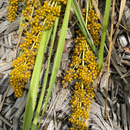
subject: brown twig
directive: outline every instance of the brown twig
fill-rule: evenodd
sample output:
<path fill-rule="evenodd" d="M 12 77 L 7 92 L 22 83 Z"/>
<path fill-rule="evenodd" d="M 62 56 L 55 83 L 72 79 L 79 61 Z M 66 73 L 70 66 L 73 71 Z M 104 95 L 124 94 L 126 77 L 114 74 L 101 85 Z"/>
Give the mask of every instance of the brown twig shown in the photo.
<path fill-rule="evenodd" d="M 92 2 L 96 11 L 97 14 L 102 25 L 103 25 L 103 18 L 99 10 L 95 1 L 96 0 L 92 0 Z M 106 60 L 106 61 L 100 73 L 99 77 L 95 83 L 94 83 L 93 87 L 96 87 L 99 81 L 100 77 L 101 77 L 106 65 L 108 58 L 108 54 Z M 117 26 L 116 32 L 114 36 L 112 44 L 112 48 L 114 51 L 115 52 L 115 50 L 114 45 L 117 34 L 117 33 L 119 26 Z M 121 15 L 122 11 L 121 10 L 119 21 L 118 19 L 118 24 L 116 25 L 119 25 L 122 14 Z M 110 40 L 110 38 L 108 30 L 107 31 L 107 35 L 109 42 Z M 121 76 L 122 74 L 119 69 L 116 68 L 116 69 Z M 126 82 L 125 78 L 123 78 L 124 81 L 127 85 L 127 80 Z M 113 62 L 114 66 L 116 66 L 115 63 L 116 62 Z M 122 4 L 125 5 L 125 3 Z M 115 54 L 117 53 L 113 53 Z M 126 0 L 125 1 L 126 3 Z M 122 7 L 121 6 L 121 8 L 122 8 Z M 117 55 L 115 55 L 115 56 L 116 56 Z M 112 61 L 113 61 L 113 60 L 112 59 Z"/>
<path fill-rule="evenodd" d="M 97 6 L 98 8 L 98 0 L 96 0 Z"/>
<path fill-rule="evenodd" d="M 123 26 L 124 25 L 118 24 L 126 30 L 126 31 L 130 32 L 130 30 Z"/>
<path fill-rule="evenodd" d="M 114 18 L 115 6 L 115 0 L 113 0 L 112 14 L 111 28 L 110 39 L 109 51 L 108 56 L 108 66 L 107 77 L 107 81 L 106 92 L 106 96 L 105 107 L 105 111 L 104 115 L 106 120 L 107 120 L 107 101 L 108 93 L 108 89 L 109 75 L 110 61 L 111 57 L 112 45 L 112 41 L 113 27 Z"/>
<path fill-rule="evenodd" d="M 0 105 L 0 112 L 1 112 L 5 98 L 7 94 L 10 87 L 10 85 L 9 85 L 5 93 L 2 101 Z"/>
<path fill-rule="evenodd" d="M 125 77 L 130 71 L 130 69 L 127 73 L 122 76 L 121 75 L 121 79 Z"/>
<path fill-rule="evenodd" d="M 19 46 L 22 34 L 23 31 L 22 30 L 19 34 L 18 40 L 14 54 L 14 60 L 16 57 L 17 50 Z"/>

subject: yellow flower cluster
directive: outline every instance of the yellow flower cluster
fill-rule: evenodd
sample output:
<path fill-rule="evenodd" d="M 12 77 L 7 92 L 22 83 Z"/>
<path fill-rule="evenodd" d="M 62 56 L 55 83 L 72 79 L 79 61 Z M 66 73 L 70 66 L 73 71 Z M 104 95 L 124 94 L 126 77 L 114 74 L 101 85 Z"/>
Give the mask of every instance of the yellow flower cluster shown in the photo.
<path fill-rule="evenodd" d="M 74 94 L 72 97 L 71 103 L 72 113 L 71 118 L 70 116 L 69 120 L 72 124 L 71 130 L 74 130 L 78 129 L 83 130 L 86 128 L 85 123 L 86 120 L 88 120 L 89 114 L 90 104 L 91 106 L 91 101 L 94 97 L 93 87 L 91 85 L 97 77 L 99 72 L 98 69 L 98 65 L 96 61 L 96 58 L 87 42 L 85 38 L 82 34 L 80 30 L 75 32 L 79 35 L 74 39 L 75 43 L 75 46 L 72 57 L 72 61 L 70 65 L 70 69 L 66 71 L 66 74 L 63 81 L 62 82 L 64 87 L 68 86 L 69 82 L 74 79 L 78 79 L 79 81 L 80 82 L 76 82 L 74 93 Z"/>
<path fill-rule="evenodd" d="M 86 120 L 88 120 L 89 114 L 89 112 L 88 112 L 90 108 L 91 102 L 91 101 L 94 97 L 93 87 L 88 85 L 89 86 L 83 86 L 83 85 L 82 81 L 80 84 L 80 82 L 76 82 L 74 94 L 72 97 L 71 104 L 72 104 L 71 107 L 73 111 L 73 112 L 70 118 L 69 119 L 70 123 L 71 121 L 73 125 L 72 126 L 70 129 L 71 130 L 79 129 L 80 130 L 84 130 L 86 128 L 85 121 Z"/>
<path fill-rule="evenodd" d="M 91 10 L 89 10 L 87 19 L 88 23 L 87 27 L 90 32 L 92 36 L 93 42 L 94 40 L 94 45 L 98 46 L 100 42 L 99 39 L 99 29 L 101 29 L 101 25 L 102 24 L 98 23 L 98 16 L 93 8 L 93 7 L 92 5 Z M 83 13 L 83 17 L 85 21 L 86 18 L 86 10 L 84 9 L 82 11 Z"/>
<path fill-rule="evenodd" d="M 17 12 L 16 14 L 16 12 L 18 8 L 18 4 L 19 0 L 9 0 L 9 6 L 6 8 L 9 10 L 8 15 L 9 23 L 10 23 L 15 20 Z M 38 7 L 42 5 L 40 3 L 39 0 L 22 0 L 26 2 L 27 2 L 27 6 L 31 5 L 32 3 L 35 8 L 40 8 Z M 51 3 L 52 1 L 57 3 L 58 4 L 64 3 L 62 4 L 65 5 L 66 5 L 67 1 L 68 0 L 50 0 Z M 29 16 L 27 19 L 29 20 Z M 39 4 L 37 4 L 38 2 Z M 28 11 L 27 9 L 26 11 Z M 30 12 L 30 9 L 29 10 Z"/>
<path fill-rule="evenodd" d="M 74 40 L 76 44 L 74 50 L 72 57 L 72 63 L 70 65 L 71 68 L 70 69 L 66 71 L 66 76 L 65 76 L 63 81 L 62 82 L 62 83 L 66 82 L 65 87 L 68 86 L 69 82 L 73 79 L 82 79 L 84 84 L 86 85 L 91 83 L 95 81 L 93 80 L 96 79 L 99 72 L 98 69 L 95 54 L 94 56 L 93 52 L 90 47 L 87 43 L 87 42 L 81 33 L 80 29 L 79 31 L 76 31 L 79 36 Z"/>
<path fill-rule="evenodd" d="M 26 22 L 21 25 L 24 26 L 24 30 L 26 38 L 25 38 L 23 43 L 20 46 L 22 50 L 22 54 L 17 59 L 13 61 L 12 67 L 14 67 L 10 74 L 11 75 L 10 80 L 12 86 L 16 97 L 21 97 L 23 93 L 23 89 L 30 78 L 31 74 L 31 69 L 32 71 L 35 61 L 35 57 L 37 53 L 39 45 L 40 40 L 42 35 L 42 31 L 45 29 L 50 29 L 52 26 L 57 16 L 60 16 L 60 10 L 58 6 L 56 1 L 47 3 L 48 2 L 44 2 L 42 6 L 40 3 L 40 1 L 36 0 L 31 1 L 29 0 L 27 2 L 27 6 L 23 12 L 22 12 L 24 17 L 26 18 Z"/>
<path fill-rule="evenodd" d="M 18 4 L 19 0 L 9 0 L 9 6 L 6 8 L 9 10 L 8 15 L 9 23 L 10 23 L 15 20 L 16 12 L 18 8 Z"/>

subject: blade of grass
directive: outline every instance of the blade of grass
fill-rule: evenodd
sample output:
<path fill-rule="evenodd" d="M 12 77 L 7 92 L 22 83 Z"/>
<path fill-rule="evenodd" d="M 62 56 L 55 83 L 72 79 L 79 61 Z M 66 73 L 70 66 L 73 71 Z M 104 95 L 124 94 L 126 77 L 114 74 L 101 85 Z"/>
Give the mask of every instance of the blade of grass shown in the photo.
<path fill-rule="evenodd" d="M 72 0 L 72 5 L 75 13 L 80 23 L 82 28 L 86 28 L 85 27 L 81 13 L 80 8 L 78 8 L 77 3 L 75 0 Z"/>
<path fill-rule="evenodd" d="M 45 90 L 47 82 L 49 69 L 50 63 L 52 52 L 53 47 L 56 34 L 58 22 L 59 20 L 58 16 L 55 21 L 55 25 L 54 26 L 52 39 L 51 44 L 49 56 L 48 61 L 46 72 L 44 79 L 42 90 L 38 104 L 35 116 L 33 122 L 31 130 L 36 130 L 36 127 L 39 115 L 41 107 L 45 92 Z M 61 9 L 61 6 L 60 7 Z"/>
<path fill-rule="evenodd" d="M 93 41 L 90 34 L 89 33 L 86 26 L 84 21 L 82 17 L 80 9 L 79 9 L 76 1 L 74 0 L 72 0 L 72 5 L 75 13 L 77 17 L 81 27 L 81 30 L 84 36 L 87 40 L 92 49 L 98 58 L 98 52 L 95 46 L 94 47 Z M 91 40 L 90 41 L 90 39 L 91 39 Z"/>
<path fill-rule="evenodd" d="M 61 34 L 59 38 L 57 50 L 54 62 L 52 73 L 51 77 L 48 91 L 46 99 L 42 113 L 41 117 L 43 117 L 44 112 L 46 108 L 48 101 L 52 91 L 54 83 L 55 83 L 56 76 L 59 68 L 62 54 L 64 46 L 65 39 L 68 25 L 70 11 L 71 3 L 72 0 L 69 0 L 67 3 L 65 14 L 61 30 L 60 34 Z M 38 129 L 39 129 L 40 124 L 39 122 Z M 41 123 L 41 120 L 40 121 Z"/>
<path fill-rule="evenodd" d="M 106 3 L 104 16 L 103 27 L 101 39 L 100 49 L 99 56 L 99 70 L 103 69 L 102 68 L 103 60 L 104 49 L 104 45 L 106 37 L 106 33 L 108 25 L 109 16 L 110 12 L 111 0 L 107 0 Z"/>
<path fill-rule="evenodd" d="M 52 30 L 52 28 L 49 30 L 44 30 L 42 34 L 38 51 L 35 64 L 31 80 L 30 85 L 29 91 L 28 94 L 26 106 L 25 113 L 24 117 L 23 130 L 29 130 L 30 128 L 32 119 L 35 106 L 36 99 L 37 93 L 39 82 L 40 76 L 42 65 L 44 54 L 45 50 L 49 40 Z"/>

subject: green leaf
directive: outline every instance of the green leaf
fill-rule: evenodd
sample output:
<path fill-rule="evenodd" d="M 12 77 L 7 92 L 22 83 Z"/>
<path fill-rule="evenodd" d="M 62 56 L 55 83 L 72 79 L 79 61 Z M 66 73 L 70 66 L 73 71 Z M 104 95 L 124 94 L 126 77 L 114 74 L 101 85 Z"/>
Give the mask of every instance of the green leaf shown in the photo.
<path fill-rule="evenodd" d="M 104 45 L 106 37 L 106 32 L 107 30 L 109 17 L 111 4 L 111 0 L 107 0 L 106 3 L 104 16 L 103 27 L 101 39 L 100 49 L 99 56 L 99 70 L 101 70 L 102 69 L 103 61 L 104 47 Z"/>
<path fill-rule="evenodd" d="M 52 39 L 51 44 L 49 56 L 48 61 L 46 72 L 43 83 L 42 91 L 40 97 L 36 111 L 36 112 L 33 122 L 31 130 L 36 130 L 36 127 L 39 115 L 41 107 L 45 92 L 47 82 L 49 69 L 50 63 L 52 52 L 53 47 L 56 34 L 58 22 L 59 20 L 58 16 L 55 21 L 55 25 L 54 26 Z M 61 6 L 60 7 L 61 9 Z"/>
<path fill-rule="evenodd" d="M 35 106 L 36 101 L 37 93 L 39 82 L 40 76 L 42 65 L 44 54 L 45 50 L 49 40 L 52 30 L 53 27 L 52 26 L 50 30 L 44 30 L 42 34 L 38 51 L 35 64 L 31 80 L 30 85 L 29 91 L 28 94 L 26 106 L 25 113 L 24 117 L 23 130 L 30 130 L 31 123 L 32 119 Z"/>
<path fill-rule="evenodd" d="M 65 39 L 68 25 L 70 10 L 71 4 L 71 0 L 69 0 L 67 3 L 67 5 L 64 18 L 60 34 L 61 34 L 59 38 L 57 50 L 54 62 L 52 73 L 51 77 L 48 91 L 46 99 L 43 110 L 41 118 L 43 115 L 45 110 L 50 96 L 53 88 L 53 84 L 54 85 L 57 74 L 60 64 L 61 59 L 64 46 Z M 39 122 L 38 129 L 40 125 L 40 124 Z"/>

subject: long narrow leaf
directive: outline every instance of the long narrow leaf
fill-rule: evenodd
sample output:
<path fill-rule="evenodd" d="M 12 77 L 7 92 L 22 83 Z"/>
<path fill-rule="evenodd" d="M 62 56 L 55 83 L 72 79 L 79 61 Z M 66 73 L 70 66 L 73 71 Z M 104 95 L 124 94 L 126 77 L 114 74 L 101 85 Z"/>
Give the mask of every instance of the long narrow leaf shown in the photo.
<path fill-rule="evenodd" d="M 29 130 L 30 128 L 32 119 L 35 106 L 36 99 L 37 93 L 39 82 L 40 76 L 42 65 L 44 54 L 45 50 L 49 40 L 52 30 L 52 28 L 49 30 L 44 30 L 42 34 L 38 51 L 35 64 L 31 80 L 30 84 L 30 88 L 29 89 L 27 101 L 26 106 L 25 113 L 24 117 L 23 130 Z"/>
<path fill-rule="evenodd" d="M 52 39 L 51 44 L 49 56 L 48 61 L 46 72 L 44 79 L 42 90 L 38 104 L 36 112 L 33 123 L 31 130 L 36 130 L 37 121 L 38 119 L 41 107 L 45 92 L 45 90 L 47 82 L 49 69 L 50 63 L 52 52 L 54 42 L 56 34 L 58 22 L 59 20 L 58 16 L 55 21 L 55 25 L 54 26 Z"/>
<path fill-rule="evenodd" d="M 86 12 L 86 19 L 85 23 L 86 21 L 86 25 L 87 27 L 87 22 L 88 12 L 91 1 L 89 0 L 87 1 Z"/>
<path fill-rule="evenodd" d="M 111 0 L 107 0 L 106 3 L 104 16 L 103 27 L 101 39 L 100 49 L 99 56 L 99 70 L 101 70 L 103 62 L 104 47 L 104 45 L 106 37 L 106 32 L 107 30 L 109 17 L 111 4 Z"/>
<path fill-rule="evenodd" d="M 50 81 L 49 88 L 46 99 L 43 110 L 42 114 L 41 118 L 42 117 L 46 108 L 49 98 L 51 94 L 51 92 L 53 88 L 53 86 L 55 82 L 56 77 L 60 64 L 61 59 L 64 46 L 65 39 L 68 25 L 70 10 L 71 4 L 71 0 L 69 0 L 67 3 L 67 5 L 64 18 L 61 30 L 59 39 L 58 46 L 56 54 L 54 63 L 51 77 Z M 40 124 L 40 122 L 38 127 L 39 129 Z"/>

